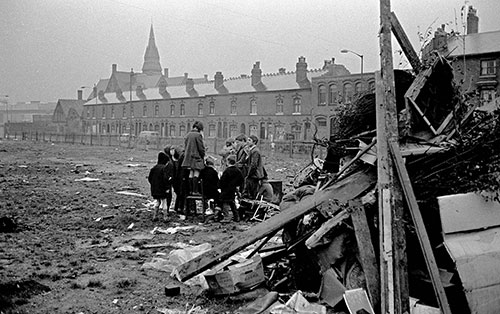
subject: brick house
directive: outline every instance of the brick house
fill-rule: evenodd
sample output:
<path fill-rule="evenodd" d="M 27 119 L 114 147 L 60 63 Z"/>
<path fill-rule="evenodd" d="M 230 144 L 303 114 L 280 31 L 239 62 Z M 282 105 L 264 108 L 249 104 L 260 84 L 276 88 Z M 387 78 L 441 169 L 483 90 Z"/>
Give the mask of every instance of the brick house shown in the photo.
<path fill-rule="evenodd" d="M 433 38 L 423 51 L 423 57 L 424 61 L 430 57 L 435 50 L 449 59 L 454 69 L 455 79 L 459 84 L 463 92 L 476 93 L 483 104 L 494 99 L 499 95 L 499 74 L 498 67 L 500 59 L 500 30 L 488 32 L 479 33 L 479 19 L 476 11 L 471 5 L 467 12 L 466 34 L 462 35 L 454 32 L 449 33 L 445 31 L 445 24 L 437 29 Z"/>
<path fill-rule="evenodd" d="M 205 124 L 205 137 L 223 139 L 243 133 L 268 140 L 311 140 L 314 130 L 314 124 L 319 125 L 319 136 L 328 136 L 328 122 L 333 112 L 334 102 L 325 105 L 319 102 L 325 86 L 337 86 L 340 103 L 347 99 L 352 100 L 352 96 L 359 90 L 363 79 L 366 89 L 373 85 L 373 73 L 351 75 L 345 67 L 334 63 L 334 59 L 326 61 L 322 67 L 315 69 L 308 69 L 305 57 L 299 57 L 294 71 L 287 71 L 283 67 L 274 73 L 263 74 L 258 60 L 251 69 L 251 74 L 228 78 L 224 78 L 222 72 L 216 72 L 213 78 L 209 80 L 207 74 L 202 78 L 192 78 L 186 73 L 180 77 L 169 77 L 167 68 L 162 72 L 157 49 L 154 40 L 153 28 L 151 26 L 149 42 L 144 58 L 142 73 L 117 71 L 117 66 L 113 64 L 110 78 L 99 81 L 84 106 L 83 115 L 83 129 L 85 133 L 112 134 L 130 133 L 137 135 L 143 130 L 158 131 L 162 137 L 181 138 L 189 131 L 194 121 L 199 120 Z"/>

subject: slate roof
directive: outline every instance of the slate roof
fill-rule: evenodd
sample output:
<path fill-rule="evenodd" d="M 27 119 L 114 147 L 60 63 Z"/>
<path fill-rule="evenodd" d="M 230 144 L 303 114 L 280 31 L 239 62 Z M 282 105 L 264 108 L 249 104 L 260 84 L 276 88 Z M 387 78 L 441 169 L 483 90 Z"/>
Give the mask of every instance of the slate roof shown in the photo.
<path fill-rule="evenodd" d="M 465 35 L 465 55 L 473 55 L 500 52 L 500 31 L 493 31 L 489 32 L 477 33 Z M 463 36 L 457 36 L 459 35 L 451 37 L 448 41 L 448 51 L 450 51 L 450 57 L 463 56 L 464 54 L 463 45 L 464 47 L 464 41 Z"/>
<path fill-rule="evenodd" d="M 283 74 L 274 73 L 262 75 L 261 80 L 267 91 L 274 91 L 300 89 L 300 85 L 296 81 L 296 76 L 295 72 L 288 72 Z M 240 93 L 247 93 L 256 92 L 256 90 L 251 84 L 251 76 L 244 77 L 228 78 L 224 80 L 224 86 L 229 94 Z M 218 95 L 219 93 L 214 86 L 214 81 L 205 81 L 202 83 L 194 83 L 194 88 L 198 94 L 198 97 L 203 97 L 209 95 Z M 186 85 L 167 85 L 166 91 L 170 94 L 170 98 L 186 98 L 190 96 L 186 90 Z M 143 92 L 148 100 L 163 99 L 159 92 L 159 87 L 143 88 Z M 307 76 L 309 81 L 326 73 L 328 71 L 321 69 L 307 71 Z M 104 93 L 108 104 L 115 103 L 120 103 L 120 101 L 116 96 L 116 92 Z M 137 96 L 135 90 L 132 93 L 132 100 L 135 101 L 141 100 Z M 130 96 L 128 90 L 123 92 L 123 94 L 128 102 Z M 95 99 L 87 102 L 87 104 L 95 104 Z M 101 104 L 101 100 L 98 100 L 97 104 Z"/>

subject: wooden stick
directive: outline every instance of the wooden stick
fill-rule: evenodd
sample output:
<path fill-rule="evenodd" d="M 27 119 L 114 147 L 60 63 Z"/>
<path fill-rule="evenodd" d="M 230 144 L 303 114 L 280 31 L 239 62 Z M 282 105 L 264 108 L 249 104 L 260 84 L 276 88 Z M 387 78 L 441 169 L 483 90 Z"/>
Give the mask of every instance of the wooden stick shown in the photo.
<path fill-rule="evenodd" d="M 397 143 L 390 143 L 390 149 L 397 171 L 400 183 L 403 189 L 404 193 L 413 221 L 415 228 L 428 270 L 432 281 L 435 294 L 441 310 L 443 314 L 451 314 L 451 311 L 444 288 L 441 281 L 438 268 L 423 220 L 407 171 Z"/>

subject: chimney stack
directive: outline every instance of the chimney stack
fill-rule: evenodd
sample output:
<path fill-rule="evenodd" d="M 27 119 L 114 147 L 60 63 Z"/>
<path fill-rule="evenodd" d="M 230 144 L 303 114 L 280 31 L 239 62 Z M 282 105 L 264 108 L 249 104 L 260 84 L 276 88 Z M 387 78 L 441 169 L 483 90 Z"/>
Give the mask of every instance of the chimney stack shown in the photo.
<path fill-rule="evenodd" d="M 187 78 L 186 83 L 186 91 L 190 91 L 190 90 L 194 89 L 194 80 L 191 78 Z M 187 74 L 186 72 L 185 75 Z"/>
<path fill-rule="evenodd" d="M 218 71 L 214 76 L 214 87 L 217 91 L 220 87 L 222 87 L 224 83 L 224 76 L 223 78 L 222 72 Z"/>
<path fill-rule="evenodd" d="M 251 71 L 251 82 L 252 86 L 256 86 L 260 84 L 261 83 L 262 71 L 260 68 L 260 61 L 256 61 L 254 65 L 253 64 L 253 68 Z"/>
<path fill-rule="evenodd" d="M 164 75 L 167 79 L 169 76 L 169 69 L 168 68 L 164 68 Z"/>
<path fill-rule="evenodd" d="M 296 64 L 296 82 L 299 83 L 307 80 L 307 64 L 305 60 L 305 57 L 301 56 Z"/>
<path fill-rule="evenodd" d="M 467 19 L 467 34 L 473 34 L 478 33 L 478 25 L 479 19 L 477 15 L 477 10 L 470 6 L 468 10 Z"/>
<path fill-rule="evenodd" d="M 116 72 L 117 70 L 117 64 L 112 64 L 112 74 Z"/>
<path fill-rule="evenodd" d="M 83 91 L 81 90 L 77 90 L 77 100 L 83 100 Z"/>

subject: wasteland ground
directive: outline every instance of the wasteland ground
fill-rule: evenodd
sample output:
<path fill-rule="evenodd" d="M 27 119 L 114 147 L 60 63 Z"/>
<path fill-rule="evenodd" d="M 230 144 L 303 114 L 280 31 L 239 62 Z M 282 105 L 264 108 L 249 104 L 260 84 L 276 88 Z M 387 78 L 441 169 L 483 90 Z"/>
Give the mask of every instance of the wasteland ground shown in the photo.
<path fill-rule="evenodd" d="M 151 199 L 146 176 L 156 160 L 158 149 L 136 149 L 3 140 L 0 144 L 0 217 L 3 223 L 0 235 L 0 313 L 159 313 L 158 309 L 180 310 L 197 306 L 209 313 L 230 313 L 245 303 L 228 297 L 218 298 L 209 296 L 198 286 L 189 286 L 156 269 L 141 269 L 142 265 L 158 253 L 167 253 L 175 247 L 151 245 L 169 243 L 200 244 L 208 242 L 214 246 L 240 233 L 258 222 L 220 224 L 215 222 L 203 223 L 200 218 L 180 219 L 177 214 L 169 216 L 168 222 L 152 222 L 152 212 L 145 206 Z M 294 174 L 308 163 L 308 156 L 295 159 L 275 157 L 265 159 L 270 179 L 283 180 L 284 190 Z M 151 234 L 153 228 L 198 225 L 206 228 L 196 231 L 188 230 L 171 234 Z M 181 294 L 167 298 L 163 287 L 171 284 L 181 286 Z M 146 197 L 117 194 L 118 190 L 141 194 Z M 117 250 L 127 245 L 138 250 L 130 252 Z M 75 181 L 86 177 L 100 180 L 94 181 Z M 15 225 L 8 226 L 11 218 Z"/>

